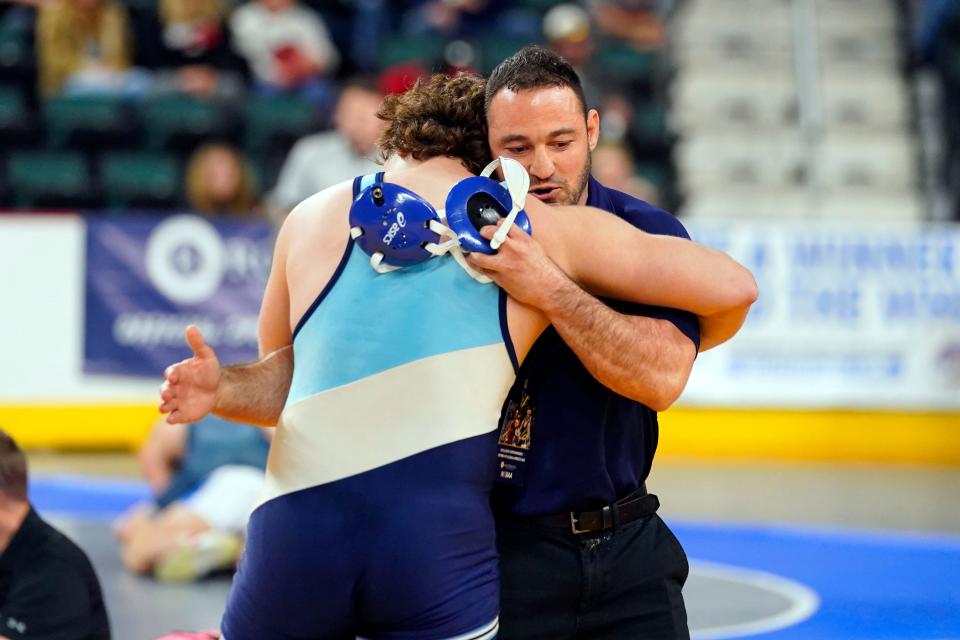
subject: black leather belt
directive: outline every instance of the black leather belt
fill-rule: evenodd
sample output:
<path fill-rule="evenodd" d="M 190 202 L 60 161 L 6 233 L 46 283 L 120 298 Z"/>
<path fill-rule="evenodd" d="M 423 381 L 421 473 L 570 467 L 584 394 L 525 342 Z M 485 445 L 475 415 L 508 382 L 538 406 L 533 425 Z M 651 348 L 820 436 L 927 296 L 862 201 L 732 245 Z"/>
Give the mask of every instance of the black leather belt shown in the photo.
<path fill-rule="evenodd" d="M 528 519 L 539 524 L 562 527 L 569 527 L 573 534 L 578 535 L 600 532 L 617 527 L 654 514 L 659 507 L 659 501 L 656 495 L 647 493 L 645 486 L 641 487 L 613 504 L 605 506 L 601 509 L 590 511 L 566 512 L 543 516 L 538 516 Z"/>

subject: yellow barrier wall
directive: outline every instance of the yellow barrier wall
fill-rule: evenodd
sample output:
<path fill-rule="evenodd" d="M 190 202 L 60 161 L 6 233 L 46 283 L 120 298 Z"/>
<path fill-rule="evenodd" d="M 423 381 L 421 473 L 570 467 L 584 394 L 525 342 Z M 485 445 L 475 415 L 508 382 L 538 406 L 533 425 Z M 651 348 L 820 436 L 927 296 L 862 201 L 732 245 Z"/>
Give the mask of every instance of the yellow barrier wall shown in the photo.
<path fill-rule="evenodd" d="M 824 461 L 858 461 L 960 465 L 960 413 L 926 413 L 790 410 L 744 410 L 676 408 L 660 415 L 660 457 L 693 457 L 711 459 L 756 459 Z M 103 406 L 34 406 L 0 407 L 0 424 L 25 448 L 92 449 L 136 449 L 159 416 L 154 405 L 131 404 Z"/>

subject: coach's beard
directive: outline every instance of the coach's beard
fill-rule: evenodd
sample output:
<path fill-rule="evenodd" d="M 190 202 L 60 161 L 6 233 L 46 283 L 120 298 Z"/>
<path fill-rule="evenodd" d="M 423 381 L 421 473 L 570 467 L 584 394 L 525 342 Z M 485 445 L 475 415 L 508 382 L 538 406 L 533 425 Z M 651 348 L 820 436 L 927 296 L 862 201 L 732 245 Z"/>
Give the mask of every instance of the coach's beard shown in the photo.
<path fill-rule="evenodd" d="M 558 177 L 534 183 L 529 187 L 528 192 L 536 197 L 546 204 L 553 206 L 558 205 L 578 205 L 587 187 L 592 167 L 591 157 L 588 155 L 586 162 L 576 181 L 576 187 L 572 188 L 568 181 Z M 543 197 L 537 194 L 537 189 L 543 185 L 549 185 L 554 186 L 557 193 L 548 197 Z"/>

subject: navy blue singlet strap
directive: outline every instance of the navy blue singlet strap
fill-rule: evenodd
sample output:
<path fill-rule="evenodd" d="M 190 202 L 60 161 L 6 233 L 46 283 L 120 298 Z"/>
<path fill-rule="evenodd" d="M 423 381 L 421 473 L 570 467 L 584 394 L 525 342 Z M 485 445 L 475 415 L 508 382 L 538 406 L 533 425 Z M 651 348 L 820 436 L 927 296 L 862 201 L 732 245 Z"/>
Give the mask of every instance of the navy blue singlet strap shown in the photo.
<path fill-rule="evenodd" d="M 379 172 L 356 177 L 353 182 L 353 197 L 355 198 L 365 189 L 374 184 L 378 184 L 383 182 L 384 172 Z"/>

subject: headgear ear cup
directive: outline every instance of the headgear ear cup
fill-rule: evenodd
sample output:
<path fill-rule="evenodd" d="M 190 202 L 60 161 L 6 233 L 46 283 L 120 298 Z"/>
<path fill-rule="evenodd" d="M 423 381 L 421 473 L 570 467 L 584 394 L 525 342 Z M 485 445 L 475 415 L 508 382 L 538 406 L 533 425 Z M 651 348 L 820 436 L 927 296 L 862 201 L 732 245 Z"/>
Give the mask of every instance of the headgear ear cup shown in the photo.
<path fill-rule="evenodd" d="M 481 176 L 490 176 L 499 166 L 502 173 L 513 204 L 511 212 L 507 215 L 504 223 L 498 228 L 490 242 L 491 249 L 497 250 L 505 242 L 511 226 L 515 223 L 516 217 L 522 213 L 526 216 L 523 207 L 529 190 L 530 180 L 528 172 L 518 161 L 500 156 L 488 164 L 481 172 Z"/>
<path fill-rule="evenodd" d="M 440 236 L 432 229 L 431 222 L 440 220 L 436 210 L 418 195 L 396 184 L 377 182 L 362 191 L 355 199 L 350 209 L 349 216 L 351 235 L 363 251 L 374 258 L 377 271 L 384 271 L 391 267 L 401 267 L 416 264 L 435 255 L 426 249 L 425 245 L 439 242 Z"/>
<path fill-rule="evenodd" d="M 513 208 L 513 201 L 508 190 L 488 177 L 476 176 L 459 181 L 451 190 L 447 196 L 445 210 L 447 224 L 457 236 L 463 249 L 469 251 L 490 254 L 496 253 L 489 241 L 480 235 L 480 228 L 490 224 L 496 224 L 503 218 L 508 216 Z M 529 219 L 522 210 L 516 215 L 516 224 L 527 233 L 531 232 Z"/>

